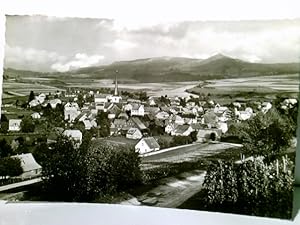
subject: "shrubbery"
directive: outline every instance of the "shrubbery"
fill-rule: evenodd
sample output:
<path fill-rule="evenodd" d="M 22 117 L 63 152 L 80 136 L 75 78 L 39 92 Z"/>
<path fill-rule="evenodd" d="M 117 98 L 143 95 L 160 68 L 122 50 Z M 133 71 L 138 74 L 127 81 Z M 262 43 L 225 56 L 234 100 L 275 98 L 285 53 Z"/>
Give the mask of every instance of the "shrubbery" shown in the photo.
<path fill-rule="evenodd" d="M 207 172 L 203 186 L 205 194 L 204 200 L 207 204 L 207 209 L 212 210 L 218 210 L 223 212 L 227 212 L 263 216 L 290 218 L 292 210 L 293 178 L 294 163 L 284 156 L 281 160 L 276 160 L 269 164 L 264 163 L 262 160 L 258 159 L 251 161 L 250 160 L 237 165 L 230 162 L 224 162 L 220 161 L 216 164 L 211 165 Z"/>
<path fill-rule="evenodd" d="M 43 165 L 43 172 L 42 170 L 43 179 L 44 195 L 50 200 L 77 201 L 89 201 L 94 199 L 100 195 L 110 194 L 119 191 L 125 190 L 135 184 L 140 182 L 141 177 L 139 165 L 140 161 L 139 157 L 134 148 L 109 145 L 104 143 L 100 145 L 90 145 L 90 142 L 84 138 L 81 148 L 74 148 L 74 143 L 66 137 L 58 137 L 57 142 L 46 153 L 47 160 Z"/>

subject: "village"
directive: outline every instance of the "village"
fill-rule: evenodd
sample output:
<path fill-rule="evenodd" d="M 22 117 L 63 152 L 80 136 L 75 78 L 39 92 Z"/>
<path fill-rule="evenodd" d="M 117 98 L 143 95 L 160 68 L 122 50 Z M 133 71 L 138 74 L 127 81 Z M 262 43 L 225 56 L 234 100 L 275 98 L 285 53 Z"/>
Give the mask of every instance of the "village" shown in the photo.
<path fill-rule="evenodd" d="M 219 142 L 226 134 L 231 125 L 250 119 L 259 111 L 265 113 L 272 108 L 272 102 L 268 101 L 262 102 L 251 102 L 251 106 L 242 102 L 233 102 L 228 105 L 221 105 L 209 98 L 205 99 L 196 98 L 192 96 L 187 98 L 162 96 L 158 97 L 147 97 L 145 93 L 139 94 L 140 98 L 121 95 L 118 86 L 117 75 L 114 82 L 115 87 L 112 94 L 98 91 L 70 89 L 65 92 L 58 92 L 47 95 L 43 93 L 30 93 L 31 99 L 22 111 L 30 110 L 30 114 L 25 118 L 18 118 L 16 114 L 10 112 L 6 109 L 21 106 L 3 105 L 1 124 L 8 122 L 6 135 L 13 135 L 17 138 L 11 140 L 11 149 L 18 149 L 16 157 L 21 159 L 23 169 L 26 177 L 32 178 L 40 175 L 41 167 L 27 148 L 22 149 L 23 143 L 30 139 L 29 133 L 47 136 L 47 144 L 55 142 L 57 135 L 67 136 L 74 140 L 78 148 L 82 142 L 84 132 L 88 132 L 96 139 L 105 141 L 112 144 L 133 145 L 135 149 L 141 156 L 176 146 L 183 146 L 195 143 Z M 297 103 L 297 99 L 286 99 L 281 103 L 283 109 L 291 108 Z M 31 138 L 32 146 L 39 140 Z M 3 120 L 5 116 L 7 121 Z M 25 163 L 32 166 L 24 165 Z"/>

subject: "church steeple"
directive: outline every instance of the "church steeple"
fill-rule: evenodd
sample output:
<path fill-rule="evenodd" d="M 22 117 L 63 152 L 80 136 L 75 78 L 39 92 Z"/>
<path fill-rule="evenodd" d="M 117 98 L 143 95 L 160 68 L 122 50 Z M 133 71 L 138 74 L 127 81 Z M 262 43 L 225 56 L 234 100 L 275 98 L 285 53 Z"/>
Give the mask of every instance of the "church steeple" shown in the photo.
<path fill-rule="evenodd" d="M 117 76 L 118 70 L 116 70 L 115 77 L 115 83 L 114 96 L 118 96 L 118 87 Z"/>

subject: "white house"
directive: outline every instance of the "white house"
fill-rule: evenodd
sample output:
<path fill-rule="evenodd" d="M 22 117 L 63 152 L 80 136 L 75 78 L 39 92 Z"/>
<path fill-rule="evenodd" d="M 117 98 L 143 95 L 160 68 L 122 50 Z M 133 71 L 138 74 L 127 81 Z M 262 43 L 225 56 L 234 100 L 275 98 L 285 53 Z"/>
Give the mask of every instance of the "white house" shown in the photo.
<path fill-rule="evenodd" d="M 28 102 L 30 108 L 35 107 L 41 104 L 40 103 L 37 99 L 36 99 L 31 100 L 29 103 Z"/>
<path fill-rule="evenodd" d="M 178 125 L 174 123 L 168 123 L 165 127 L 165 133 L 169 134 L 173 131 L 175 130 Z"/>
<path fill-rule="evenodd" d="M 272 104 L 268 102 L 264 102 L 263 104 L 262 102 L 262 106 L 261 110 L 263 113 L 267 113 L 272 107 Z"/>
<path fill-rule="evenodd" d="M 141 132 L 138 128 L 131 128 L 127 131 L 126 138 L 131 139 L 133 139 L 138 140 L 136 139 L 141 139 L 143 136 Z"/>
<path fill-rule="evenodd" d="M 78 104 L 73 102 L 71 104 L 70 102 L 68 103 L 64 106 L 64 119 L 70 121 L 68 122 L 73 122 L 77 117 L 78 116 L 80 115 L 80 112 Z"/>
<path fill-rule="evenodd" d="M 139 152 L 141 154 L 148 153 L 146 152 L 156 151 L 160 149 L 160 147 L 156 140 L 152 137 L 146 137 L 148 138 L 143 138 L 136 144 L 135 148 L 136 152 Z"/>
<path fill-rule="evenodd" d="M 171 135 L 174 136 L 188 136 L 194 131 L 192 127 L 192 126 L 186 124 L 184 125 L 178 125 L 172 132 L 171 130 Z"/>
<path fill-rule="evenodd" d="M 76 142 L 75 146 L 78 147 L 79 147 L 82 142 L 82 134 L 80 130 L 65 130 L 63 133 L 63 135 L 69 137 L 75 141 Z"/>
<path fill-rule="evenodd" d="M 183 125 L 185 122 L 183 118 L 181 116 L 177 115 L 172 115 L 169 117 L 169 121 L 172 122 L 173 122 L 178 125 Z"/>
<path fill-rule="evenodd" d="M 135 103 L 132 103 L 132 107 L 130 112 L 131 114 L 131 116 L 144 116 L 144 105 Z"/>
<path fill-rule="evenodd" d="M 222 131 L 223 135 L 224 134 L 228 131 L 228 126 L 226 122 L 218 122 L 217 127 L 218 128 Z"/>
<path fill-rule="evenodd" d="M 23 173 L 19 176 L 23 179 L 36 177 L 40 175 L 41 173 L 42 168 L 35 160 L 32 154 L 31 153 L 27 153 L 25 154 L 11 156 L 11 158 L 17 158 L 20 160 L 22 169 L 23 169 Z"/>
<path fill-rule="evenodd" d="M 164 120 L 168 119 L 170 115 L 168 115 L 170 114 L 164 111 L 161 111 L 159 112 L 154 116 L 158 119 L 163 120 Z"/>
<path fill-rule="evenodd" d="M 41 117 L 41 115 L 37 112 L 33 112 L 35 113 L 31 114 L 32 119 L 40 119 Z"/>
<path fill-rule="evenodd" d="M 49 102 L 51 106 L 51 108 L 55 109 L 56 108 L 58 104 L 62 104 L 62 101 L 59 99 L 53 99 L 49 101 Z"/>
<path fill-rule="evenodd" d="M 20 119 L 10 119 L 9 122 L 9 129 L 7 130 L 12 131 L 20 131 L 21 129 L 21 124 L 22 120 Z"/>
<path fill-rule="evenodd" d="M 110 100 L 108 99 L 113 95 L 107 94 L 95 94 L 94 97 L 94 101 L 96 104 L 99 103 L 106 103 Z"/>
<path fill-rule="evenodd" d="M 46 95 L 43 93 L 39 94 L 41 95 L 35 96 L 35 99 L 39 101 L 40 105 L 41 104 L 45 101 Z"/>

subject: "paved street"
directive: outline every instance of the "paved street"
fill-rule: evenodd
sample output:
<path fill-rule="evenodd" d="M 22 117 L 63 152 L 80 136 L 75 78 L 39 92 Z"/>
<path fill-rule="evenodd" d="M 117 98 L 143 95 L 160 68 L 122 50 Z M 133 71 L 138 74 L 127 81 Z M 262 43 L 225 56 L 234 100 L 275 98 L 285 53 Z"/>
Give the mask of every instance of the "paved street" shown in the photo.
<path fill-rule="evenodd" d="M 174 163 L 178 162 L 189 161 L 193 159 L 217 154 L 231 148 L 236 148 L 240 146 L 238 145 L 229 143 L 225 143 L 221 142 L 219 143 L 209 144 L 205 143 L 205 144 L 201 143 L 176 149 L 171 151 L 163 152 L 162 153 L 144 157 L 142 159 L 142 163 L 144 164 L 164 162 L 170 162 Z"/>

